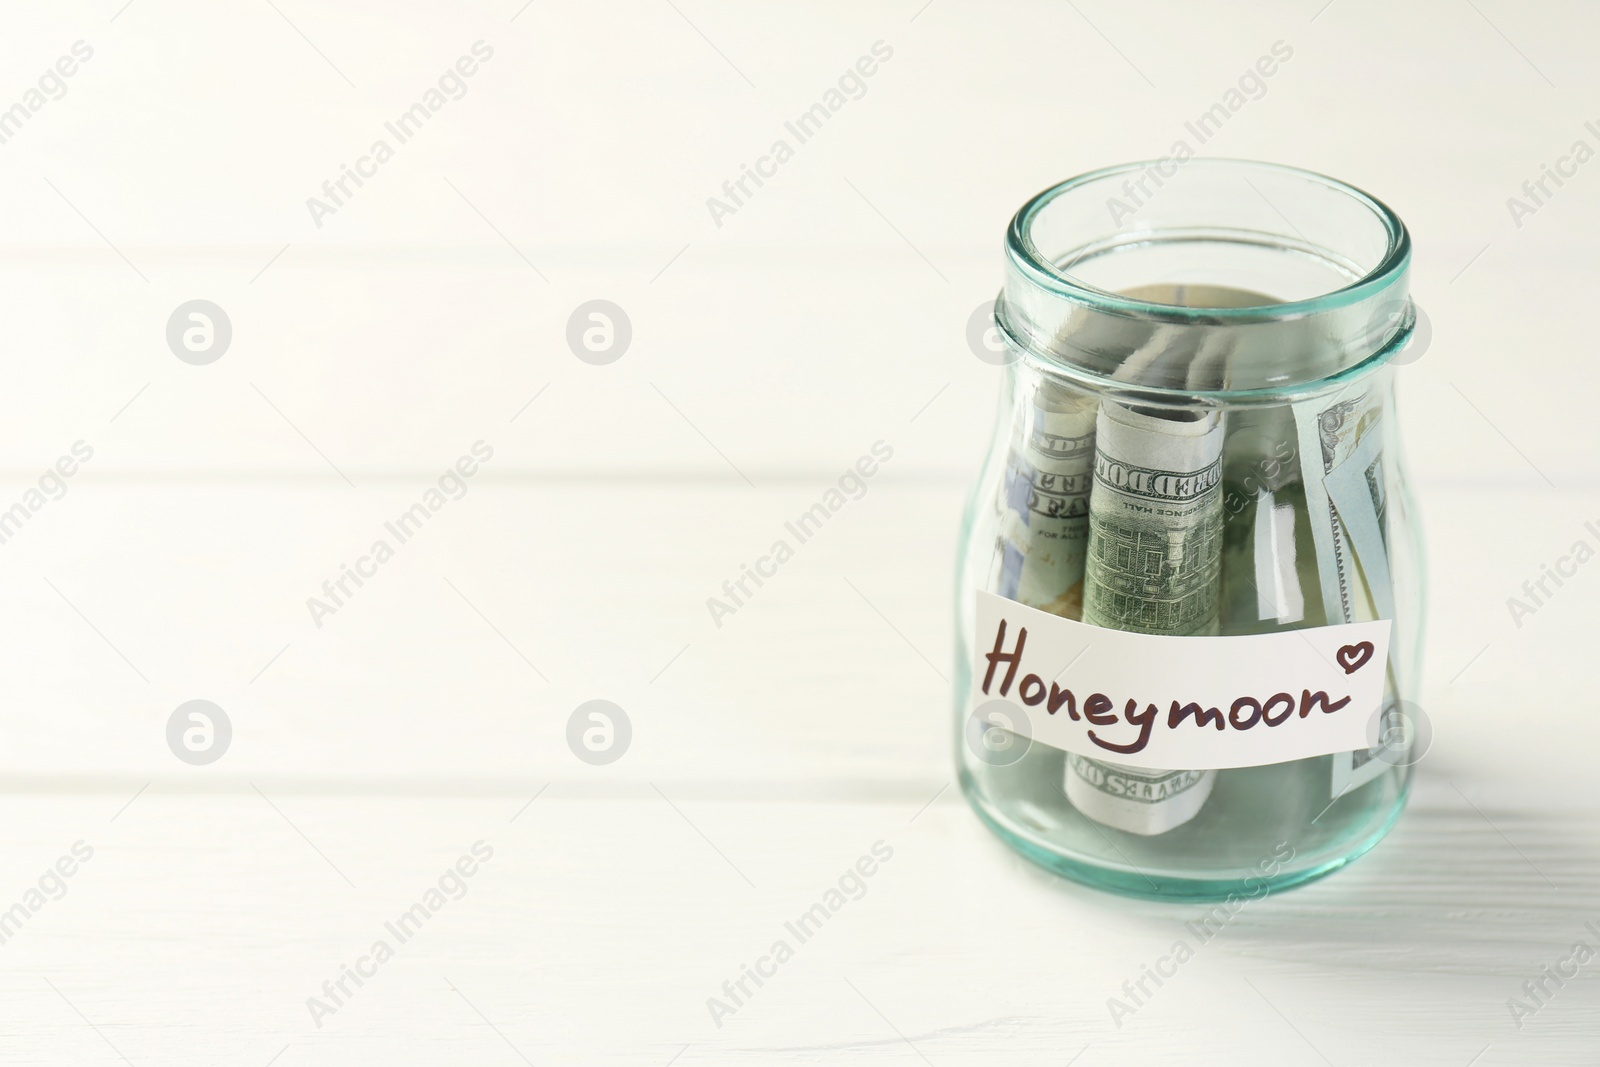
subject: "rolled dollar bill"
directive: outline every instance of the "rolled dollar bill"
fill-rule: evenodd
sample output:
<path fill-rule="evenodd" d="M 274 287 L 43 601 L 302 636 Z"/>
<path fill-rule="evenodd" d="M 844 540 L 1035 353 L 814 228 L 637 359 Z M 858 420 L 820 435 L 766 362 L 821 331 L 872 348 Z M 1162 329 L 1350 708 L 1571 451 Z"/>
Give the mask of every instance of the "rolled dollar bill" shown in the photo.
<path fill-rule="evenodd" d="M 1098 411 L 1094 476 L 1091 490 L 1083 621 L 1096 626 L 1143 633 L 1186 636 L 1218 632 L 1223 521 L 1220 475 L 1224 425 L 1222 412 L 1156 411 L 1104 400 Z M 1074 757 L 1067 763 L 1065 795 L 1082 814 L 1102 824 L 1140 835 L 1160 835 L 1190 820 L 1200 811 L 1214 784 L 1216 771 L 1162 771 Z"/>
<path fill-rule="evenodd" d="M 1030 481 L 1027 519 L 1029 547 L 1020 564 L 1015 600 L 1072 619 L 1081 619 L 1083 578 L 1087 548 L 1097 403 L 1095 399 L 1045 379 L 1035 393 L 1023 459 Z"/>
<path fill-rule="evenodd" d="M 1137 768 L 1069 754 L 1067 759 L 1066 790 L 1068 797 L 1083 814 L 1104 825 L 1147 836 L 1162 833 L 1188 821 L 1196 815 L 1209 797 L 1216 774 L 1214 770 L 1163 771 Z"/>
<path fill-rule="evenodd" d="M 1081 619 L 1083 577 L 1088 535 L 1088 505 L 1093 466 L 1096 398 L 1046 377 L 1038 382 L 1013 442 L 998 503 L 998 580 L 990 587 L 1007 598 L 1074 620 Z M 1026 747 L 1026 758 L 1004 765 L 1010 791 L 1036 797 L 1040 805 L 1053 806 L 1059 802 L 1066 753 L 1043 745 Z"/>

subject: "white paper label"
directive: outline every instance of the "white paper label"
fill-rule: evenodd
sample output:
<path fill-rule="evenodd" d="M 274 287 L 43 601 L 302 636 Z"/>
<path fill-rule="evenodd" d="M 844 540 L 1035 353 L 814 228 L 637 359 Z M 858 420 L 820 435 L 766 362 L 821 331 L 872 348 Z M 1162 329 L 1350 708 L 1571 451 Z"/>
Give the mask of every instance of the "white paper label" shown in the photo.
<path fill-rule="evenodd" d="M 1389 620 L 1318 627 L 1260 635 L 1195 637 L 1155 636 L 1094 627 L 978 591 L 972 706 L 975 713 L 1051 747 L 1106 761 L 1159 770 L 1210 769 L 1265 765 L 1370 747 L 1369 731 L 1382 702 L 1390 631 Z"/>

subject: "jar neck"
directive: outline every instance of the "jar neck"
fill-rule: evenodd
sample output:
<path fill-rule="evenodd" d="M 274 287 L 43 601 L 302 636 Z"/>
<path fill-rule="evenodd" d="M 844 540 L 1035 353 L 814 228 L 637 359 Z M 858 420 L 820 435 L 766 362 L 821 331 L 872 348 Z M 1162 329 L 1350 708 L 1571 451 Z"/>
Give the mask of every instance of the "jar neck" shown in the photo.
<path fill-rule="evenodd" d="M 1232 403 L 1269 402 L 1321 391 L 1377 367 L 1406 342 L 1415 320 L 1408 296 L 1409 238 L 1401 221 L 1384 205 L 1348 185 L 1293 168 L 1226 160 L 1167 160 L 1097 171 L 1050 188 L 1022 207 L 1007 232 L 1005 285 L 995 316 L 1003 337 L 1030 362 L 1094 388 L 1155 399 Z"/>

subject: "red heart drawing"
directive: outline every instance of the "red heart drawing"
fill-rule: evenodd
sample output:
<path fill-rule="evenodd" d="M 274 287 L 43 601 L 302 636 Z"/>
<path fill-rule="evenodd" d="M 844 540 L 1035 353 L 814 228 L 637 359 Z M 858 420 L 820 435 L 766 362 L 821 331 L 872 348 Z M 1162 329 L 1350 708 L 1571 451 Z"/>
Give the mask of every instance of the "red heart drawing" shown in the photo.
<path fill-rule="evenodd" d="M 1368 641 L 1363 641 L 1356 644 L 1343 646 L 1337 651 L 1336 656 L 1338 662 L 1347 675 L 1352 674 L 1368 663 L 1374 654 L 1374 645 Z"/>

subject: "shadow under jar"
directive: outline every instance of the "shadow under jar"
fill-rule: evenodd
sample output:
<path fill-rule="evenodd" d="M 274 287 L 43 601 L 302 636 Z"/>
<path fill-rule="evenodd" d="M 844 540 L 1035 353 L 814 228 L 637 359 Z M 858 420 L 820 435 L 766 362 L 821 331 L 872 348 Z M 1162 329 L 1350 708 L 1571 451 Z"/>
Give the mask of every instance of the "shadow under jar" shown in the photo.
<path fill-rule="evenodd" d="M 1394 360 L 1411 342 L 1416 315 L 1407 293 L 1410 238 L 1393 211 L 1358 189 L 1313 173 L 1270 164 L 1199 159 L 1123 166 L 1085 174 L 1044 191 L 1019 210 L 1006 233 L 1006 277 L 994 320 L 1008 360 L 995 436 L 964 516 L 957 580 L 956 749 L 963 792 L 987 826 L 1027 858 L 1077 881 L 1132 895 L 1178 900 L 1259 894 L 1326 874 L 1369 850 L 1399 817 L 1409 785 L 1420 714 L 1411 703 L 1421 636 L 1421 558 L 1395 438 Z"/>

